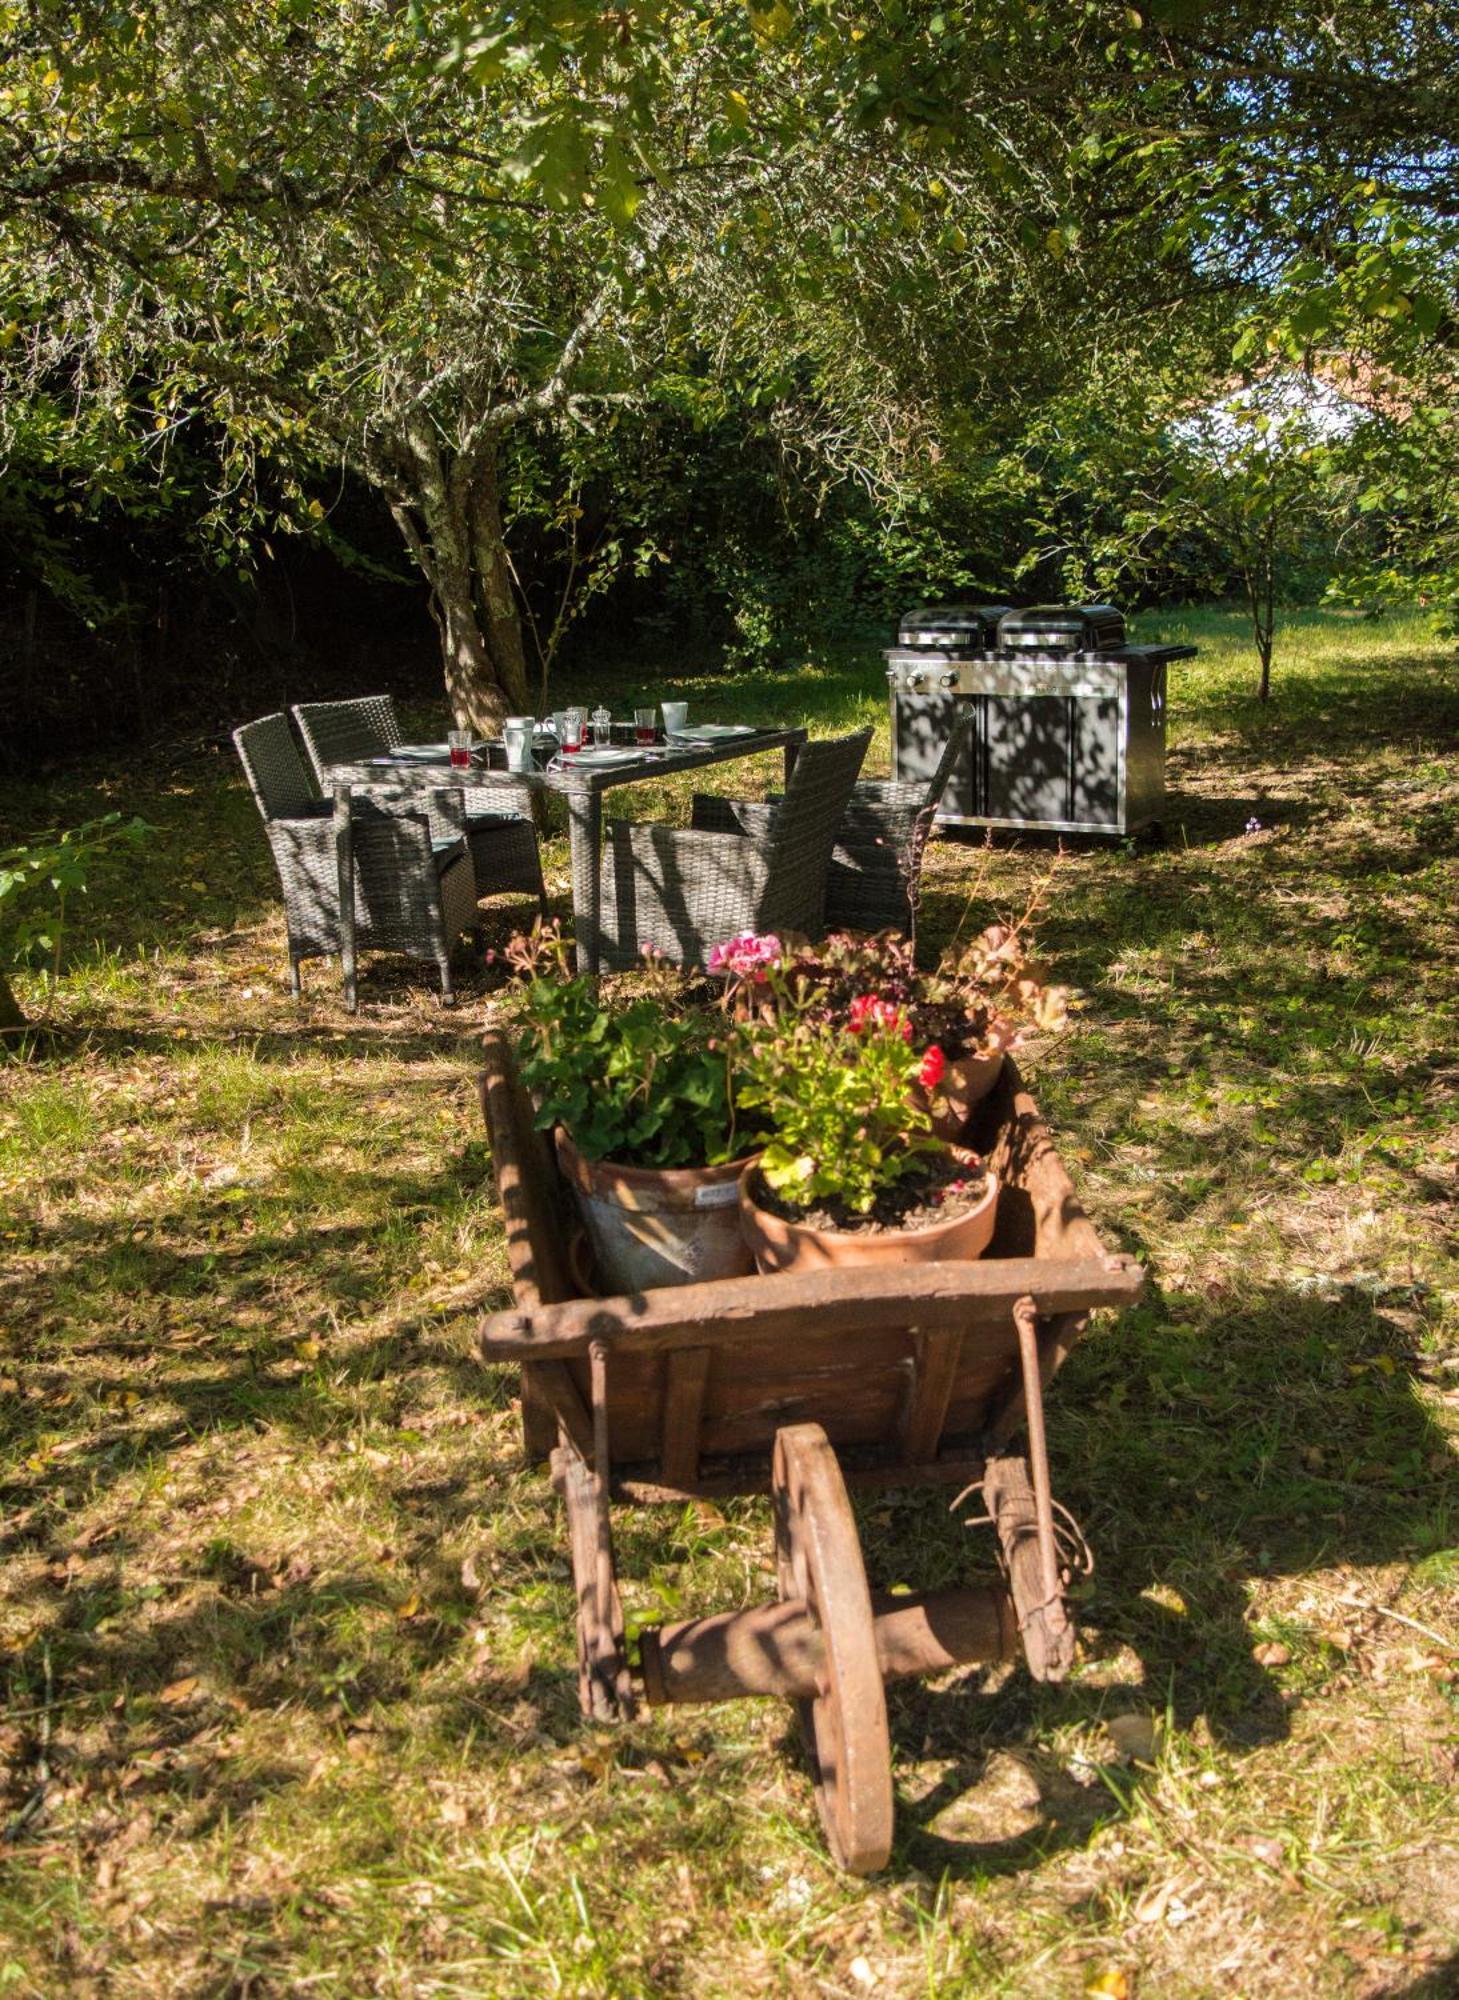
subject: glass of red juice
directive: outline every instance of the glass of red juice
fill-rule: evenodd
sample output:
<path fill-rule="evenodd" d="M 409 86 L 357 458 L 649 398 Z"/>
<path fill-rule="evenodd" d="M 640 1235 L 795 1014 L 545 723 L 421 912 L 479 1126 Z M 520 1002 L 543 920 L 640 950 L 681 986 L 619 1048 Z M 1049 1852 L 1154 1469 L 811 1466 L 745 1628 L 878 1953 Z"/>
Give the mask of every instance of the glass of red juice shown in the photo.
<path fill-rule="evenodd" d="M 657 740 L 657 708 L 652 706 L 634 709 L 635 743 L 640 746 L 650 746 Z"/>
<path fill-rule="evenodd" d="M 450 730 L 447 736 L 449 761 L 452 768 L 465 769 L 470 767 L 471 759 L 472 736 L 470 731 L 460 730 Z"/>

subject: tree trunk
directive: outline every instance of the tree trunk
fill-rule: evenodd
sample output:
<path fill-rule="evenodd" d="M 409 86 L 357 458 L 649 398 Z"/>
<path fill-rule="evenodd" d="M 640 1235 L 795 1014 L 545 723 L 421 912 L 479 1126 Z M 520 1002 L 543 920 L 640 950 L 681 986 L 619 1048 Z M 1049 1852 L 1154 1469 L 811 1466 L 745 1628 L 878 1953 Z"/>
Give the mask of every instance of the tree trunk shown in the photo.
<path fill-rule="evenodd" d="M 1258 698 L 1263 705 L 1271 699 L 1271 665 L 1274 643 L 1276 574 L 1274 558 L 1269 550 L 1261 550 L 1258 555 L 1256 566 L 1244 568 L 1243 577 L 1254 640 L 1260 663 Z"/>
<path fill-rule="evenodd" d="M 414 493 L 410 504 L 392 496 L 392 512 L 431 590 L 432 609 L 440 637 L 447 697 L 457 725 L 478 732 L 495 731 L 508 713 L 525 708 L 528 698 L 525 652 L 504 541 L 495 459 L 481 458 L 470 471 L 446 464 L 433 440 L 419 434 L 409 441 Z"/>
<path fill-rule="evenodd" d="M 5 974 L 0 971 L 0 1037 L 8 1037 L 23 1032 L 27 1026 L 27 1022 Z"/>
<path fill-rule="evenodd" d="M 499 683 L 514 710 L 524 711 L 529 701 L 528 674 L 521 622 L 514 590 L 503 528 L 497 463 L 494 454 L 477 467 L 467 498 L 478 615 Z"/>

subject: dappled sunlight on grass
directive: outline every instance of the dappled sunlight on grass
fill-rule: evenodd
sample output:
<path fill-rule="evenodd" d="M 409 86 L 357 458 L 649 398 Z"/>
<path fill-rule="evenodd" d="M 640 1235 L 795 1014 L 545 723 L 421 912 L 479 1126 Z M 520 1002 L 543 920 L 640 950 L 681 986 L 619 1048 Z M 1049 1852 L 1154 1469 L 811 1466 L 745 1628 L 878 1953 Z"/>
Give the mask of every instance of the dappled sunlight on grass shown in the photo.
<path fill-rule="evenodd" d="M 1094 1542 L 1098 1568 L 1079 1589 L 1082 1660 L 1065 1688 L 1037 1688 L 1021 1669 L 973 1670 L 891 1693 L 899 1842 L 885 1876 L 856 1885 L 825 1862 L 790 1711 L 774 1702 L 656 1713 L 612 1733 L 579 1721 L 566 1533 L 545 1476 L 521 1464 L 513 1374 L 471 1360 L 473 1311 L 510 1293 L 474 1086 L 477 1035 L 498 1006 L 499 967 L 463 966 L 461 1007 L 442 1010 L 424 973 L 386 955 L 368 959 L 356 1018 L 321 962 L 291 1003 L 270 861 L 239 774 L 212 751 L 176 773 L 134 765 L 11 793 L 16 830 L 116 805 L 158 827 L 150 847 L 77 909 L 60 983 L 23 982 L 42 1032 L 0 1075 L 0 1651 L 10 1708 L 0 1727 L 0 1812 L 17 1826 L 0 1892 L 5 1978 L 17 1993 L 516 1995 L 1070 1995 L 1112 1963 L 1164 1998 L 1441 1994 L 1455 1958 L 1459 1464 L 1459 1059 L 1454 1056 L 1459 840 L 1451 767 L 1459 672 L 1422 621 L 1299 616 L 1278 640 L 1272 707 L 1261 713 L 1236 613 L 1140 621 L 1203 647 L 1172 691 L 1172 785 L 1162 844 L 1079 842 L 1059 861 L 1041 925 L 1047 958 L 1083 998 L 1070 1034 L 1026 1065 L 1100 1230 L 1149 1266 L 1142 1305 L 1090 1333 L 1049 1396 L 1056 1487 Z M 768 1507 L 759 1499 L 619 1511 L 624 1601 L 644 1621 L 773 1596 Z M 676 677 L 699 715 L 804 720 L 829 731 L 886 719 L 880 659 L 868 644 L 770 674 Z M 990 1544 L 927 1489 L 856 1501 L 873 1584 L 937 1584 L 993 1569 Z M 960 837 L 930 847 L 923 918 L 929 943 L 1025 903 L 1057 843 Z M 687 813 L 689 781 L 623 801 L 639 814 Z M 778 759 L 710 774 L 727 791 L 772 787 Z M 558 908 L 566 910 L 566 847 L 556 834 L 545 857 Z"/>

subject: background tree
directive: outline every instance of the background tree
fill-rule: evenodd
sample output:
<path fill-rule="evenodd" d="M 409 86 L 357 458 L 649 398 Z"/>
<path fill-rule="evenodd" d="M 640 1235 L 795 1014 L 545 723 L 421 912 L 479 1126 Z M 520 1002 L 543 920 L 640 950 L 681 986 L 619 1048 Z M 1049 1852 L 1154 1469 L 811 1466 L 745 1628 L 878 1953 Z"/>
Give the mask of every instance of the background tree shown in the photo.
<path fill-rule="evenodd" d="M 1081 175 L 1066 132 L 1079 107 L 1002 89 L 1012 58 L 1055 60 L 1069 36 L 1039 9 L 1010 29 L 1005 8 L 909 9 L 864 18 L 845 5 L 749 10 L 725 0 L 608 15 L 572 1 L 463 19 L 426 14 L 418 35 L 386 0 L 325 7 L 259 0 L 219 13 L 183 1 L 121 11 L 14 3 L 0 182 L 8 339 L 0 363 L 8 394 L 86 405 L 110 426 L 118 453 L 167 455 L 180 434 L 205 430 L 220 452 L 212 528 L 225 539 L 329 511 L 318 488 L 329 467 L 352 467 L 382 494 L 430 589 L 454 711 L 479 726 L 527 699 L 527 663 L 508 532 L 514 483 L 525 466 L 563 456 L 563 439 L 711 380 L 772 422 L 781 454 L 904 504 L 937 445 L 940 414 L 990 396 L 1006 407 L 1014 356 L 1030 385 L 1071 340 L 1070 306 L 1083 301 L 1087 340 L 1118 289 L 1097 259 L 1081 271 Z M 572 523 L 572 484 L 548 507 L 524 474 L 536 519 Z M 266 508 L 259 466 L 274 466 L 279 490 Z"/>

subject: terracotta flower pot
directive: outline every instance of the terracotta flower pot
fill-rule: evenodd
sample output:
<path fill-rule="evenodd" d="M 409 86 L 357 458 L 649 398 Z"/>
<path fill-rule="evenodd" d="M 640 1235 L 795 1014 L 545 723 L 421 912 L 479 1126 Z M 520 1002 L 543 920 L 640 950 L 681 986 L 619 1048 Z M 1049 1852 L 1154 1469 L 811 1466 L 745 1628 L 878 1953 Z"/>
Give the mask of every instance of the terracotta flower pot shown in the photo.
<path fill-rule="evenodd" d="M 998 1049 L 949 1059 L 940 1084 L 930 1098 L 922 1092 L 923 1100 L 931 1117 L 933 1132 L 937 1137 L 954 1144 L 961 1139 L 973 1110 L 995 1087 L 1003 1069 L 1004 1050 Z"/>
<path fill-rule="evenodd" d="M 758 1204 L 751 1188 L 755 1163 L 747 1167 L 739 1183 L 739 1220 L 760 1272 L 930 1261 L 971 1260 L 981 1256 L 991 1240 L 996 1219 L 998 1184 L 996 1176 L 988 1171 L 985 1195 L 971 1210 L 918 1229 L 866 1232 L 821 1229 L 783 1218 Z M 979 1157 L 953 1145 L 949 1150 L 960 1163 L 981 1168 Z"/>
<path fill-rule="evenodd" d="M 555 1133 L 558 1164 L 575 1195 L 603 1282 L 624 1293 L 748 1274 L 754 1266 L 738 1223 L 737 1193 L 740 1176 L 759 1157 L 757 1153 L 715 1167 L 655 1170 L 584 1158 L 562 1126 Z"/>

